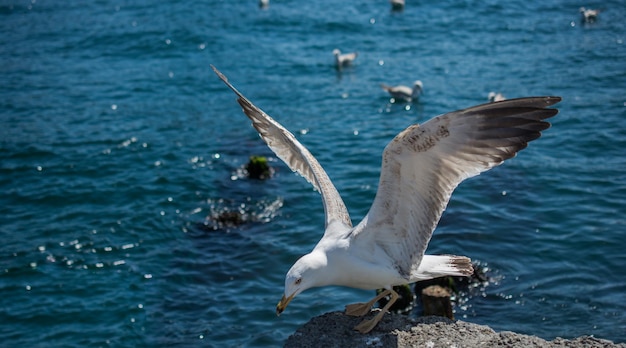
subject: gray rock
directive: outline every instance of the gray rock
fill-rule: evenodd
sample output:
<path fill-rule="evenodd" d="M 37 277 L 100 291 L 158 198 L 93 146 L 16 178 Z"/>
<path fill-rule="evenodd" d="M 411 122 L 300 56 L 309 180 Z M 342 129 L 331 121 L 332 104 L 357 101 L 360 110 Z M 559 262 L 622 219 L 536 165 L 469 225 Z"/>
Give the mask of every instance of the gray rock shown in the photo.
<path fill-rule="evenodd" d="M 285 344 L 285 348 L 328 347 L 347 347 L 351 348 L 366 347 L 420 347 L 433 348 L 444 347 L 448 348 L 479 347 L 536 347 L 540 348 L 575 347 L 595 348 L 600 347 L 617 347 L 626 348 L 626 344 L 615 344 L 610 341 L 584 336 L 570 340 L 558 338 L 552 341 L 547 341 L 538 337 L 514 333 L 509 331 L 497 332 L 487 326 L 460 321 L 455 321 L 441 317 L 422 317 L 415 319 L 399 314 L 386 314 L 377 326 L 370 333 L 363 335 L 352 329 L 364 318 L 358 317 L 350 317 L 338 311 L 324 314 L 314 318 L 300 328 L 288 338 Z M 375 312 L 371 312 L 366 318 L 371 318 Z"/>

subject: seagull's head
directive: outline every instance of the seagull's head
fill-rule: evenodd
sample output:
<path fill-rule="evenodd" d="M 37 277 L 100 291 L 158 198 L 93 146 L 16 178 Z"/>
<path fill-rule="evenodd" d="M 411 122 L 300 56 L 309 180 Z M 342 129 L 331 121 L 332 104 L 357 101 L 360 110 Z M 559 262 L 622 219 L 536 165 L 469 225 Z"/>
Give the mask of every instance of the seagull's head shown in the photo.
<path fill-rule="evenodd" d="M 423 84 L 421 80 L 416 80 L 414 83 L 414 88 L 416 88 L 420 90 L 420 91 L 423 90 Z"/>
<path fill-rule="evenodd" d="M 307 289 L 318 286 L 325 285 L 322 279 L 325 279 L 324 270 L 327 264 L 325 254 L 315 251 L 301 257 L 291 268 L 288 272 L 285 278 L 285 284 L 284 293 L 276 308 L 276 314 L 280 315 L 295 296 Z"/>
<path fill-rule="evenodd" d="M 341 53 L 342 52 L 338 49 L 334 49 L 333 51 L 333 55 L 335 56 L 339 56 Z"/>

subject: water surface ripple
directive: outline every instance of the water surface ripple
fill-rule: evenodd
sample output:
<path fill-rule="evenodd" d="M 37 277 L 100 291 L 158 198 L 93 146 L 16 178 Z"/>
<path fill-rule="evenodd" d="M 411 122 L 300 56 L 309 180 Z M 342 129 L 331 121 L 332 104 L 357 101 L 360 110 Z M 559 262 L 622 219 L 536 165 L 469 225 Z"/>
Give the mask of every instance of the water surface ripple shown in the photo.
<path fill-rule="evenodd" d="M 429 252 L 467 255 L 487 266 L 494 282 L 476 292 L 454 310 L 458 319 L 547 338 L 587 335 L 626 342 L 626 259 L 622 247 L 626 242 L 626 93 L 626 7 L 618 0 L 583 5 L 603 8 L 597 23 L 581 24 L 578 9 L 582 4 L 572 1 L 465 1 L 409 2 L 404 12 L 392 12 L 386 1 L 273 1 L 267 10 L 258 9 L 256 2 L 99 1 L 94 3 L 9 0 L 0 2 L 0 215 L 0 292 L 0 341 L 15 346 L 164 346 L 277 346 L 311 317 L 372 296 L 372 292 L 333 287 L 311 290 L 301 294 L 281 317 L 275 318 L 274 307 L 282 293 L 283 276 L 295 259 L 312 248 L 323 233 L 323 211 L 318 193 L 271 154 L 242 114 L 231 92 L 214 76 L 208 64 L 217 66 L 250 98 L 296 134 L 327 169 L 356 221 L 365 216 L 376 191 L 382 148 L 401 129 L 441 113 L 485 102 L 489 91 L 499 91 L 509 98 L 533 95 L 562 95 L 561 111 L 543 137 L 506 164 L 462 184 L 454 194 L 429 247 Z M 426 91 L 417 105 L 391 104 L 379 84 L 408 84 L 419 78 Z M 251 154 L 268 156 L 277 173 L 266 182 L 247 180 L 240 172 Z M 332 49 L 360 52 L 355 66 L 338 74 L 333 67 Z M 210 224 L 205 217 L 226 211 L 242 212 L 250 222 L 241 226 Z"/>

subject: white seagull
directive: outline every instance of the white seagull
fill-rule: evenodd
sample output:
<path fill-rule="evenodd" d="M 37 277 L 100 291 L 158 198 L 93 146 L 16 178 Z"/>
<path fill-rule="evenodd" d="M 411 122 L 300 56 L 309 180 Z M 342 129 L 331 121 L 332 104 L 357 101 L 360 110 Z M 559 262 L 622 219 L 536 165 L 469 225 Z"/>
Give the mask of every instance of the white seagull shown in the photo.
<path fill-rule="evenodd" d="M 581 7 L 580 6 L 579 11 L 581 14 L 582 21 L 586 23 L 591 23 L 596 21 L 599 13 L 599 10 L 587 9 L 585 7 Z"/>
<path fill-rule="evenodd" d="M 340 70 L 342 68 L 353 64 L 353 62 L 356 58 L 358 54 L 357 52 L 348 53 L 342 54 L 340 50 L 338 49 L 334 49 L 333 52 L 333 56 L 334 54 L 336 68 Z"/>
<path fill-rule="evenodd" d="M 561 101 L 559 97 L 531 97 L 484 104 L 438 116 L 421 125 L 411 125 L 395 137 L 384 149 L 378 191 L 369 212 L 358 225 L 353 226 L 345 205 L 327 174 L 309 151 L 284 127 L 252 103 L 228 82 L 227 78 L 212 66 L 219 78 L 237 94 L 239 103 L 261 137 L 278 157 L 307 180 L 321 193 L 325 214 L 325 233 L 313 250 L 296 261 L 286 275 L 284 293 L 276 308 L 276 314 L 281 314 L 295 296 L 310 288 L 331 285 L 344 286 L 363 289 L 387 289 L 369 302 L 346 305 L 346 314 L 357 316 L 368 314 L 373 306 L 380 298 L 390 295 L 391 299 L 374 318 L 363 321 L 354 328 L 363 333 L 371 331 L 399 296 L 391 287 L 446 275 L 470 275 L 473 271 L 469 257 L 442 255 L 424 255 L 427 245 L 455 187 L 464 180 L 502 163 L 505 159 L 512 158 L 531 141 L 540 137 L 542 131 L 551 125 L 543 120 L 558 114 L 558 110 L 546 107 Z"/>
<path fill-rule="evenodd" d="M 405 6 L 405 0 L 390 0 L 390 2 L 392 10 L 397 11 L 403 10 Z"/>
<path fill-rule="evenodd" d="M 506 99 L 503 94 L 494 92 L 493 91 L 488 94 L 488 101 L 491 102 L 496 102 L 506 100 Z"/>
<path fill-rule="evenodd" d="M 422 81 L 418 80 L 414 82 L 414 83 L 412 88 L 404 85 L 390 86 L 385 84 L 381 84 L 381 88 L 390 94 L 394 101 L 402 99 L 408 102 L 417 101 L 421 95 L 423 91 L 423 85 Z"/>

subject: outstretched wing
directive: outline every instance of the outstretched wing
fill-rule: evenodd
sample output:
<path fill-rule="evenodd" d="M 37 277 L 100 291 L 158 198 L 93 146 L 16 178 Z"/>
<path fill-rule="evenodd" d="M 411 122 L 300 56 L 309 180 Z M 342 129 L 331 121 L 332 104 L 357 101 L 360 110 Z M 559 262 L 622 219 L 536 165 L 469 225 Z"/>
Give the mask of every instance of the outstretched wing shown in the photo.
<path fill-rule="evenodd" d="M 422 258 L 432 234 L 445 208 L 454 189 L 464 180 L 500 164 L 505 160 L 513 157 L 531 141 L 540 137 L 542 131 L 551 126 L 543 120 L 558 114 L 558 110 L 545 108 L 560 101 L 560 97 L 534 97 L 515 99 L 481 105 L 435 117 L 422 125 L 412 125 L 395 137 L 384 150 L 380 180 L 376 197 L 366 219 L 355 230 L 355 242 L 375 243 L 385 250 L 392 260 L 396 260 L 398 271 L 408 279 L 412 268 L 416 269 Z"/>
<path fill-rule="evenodd" d="M 294 135 L 251 102 L 236 89 L 221 72 L 211 65 L 216 74 L 227 86 L 237 94 L 239 103 L 261 137 L 273 152 L 293 170 L 301 175 L 308 181 L 321 193 L 326 216 L 326 227 L 332 222 L 338 221 L 347 227 L 353 227 L 346 207 L 338 192 L 332 183 L 327 174 L 311 153 L 296 139 Z"/>

